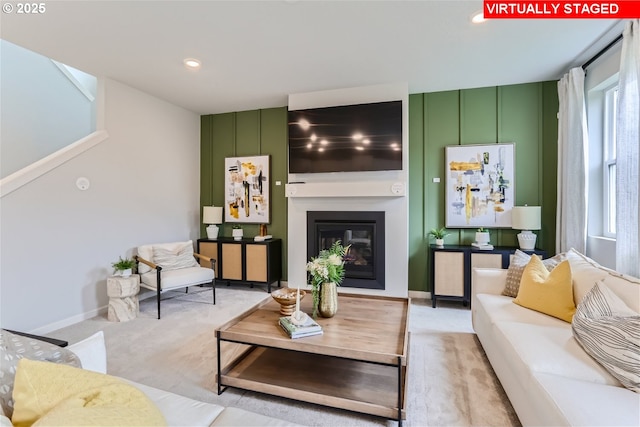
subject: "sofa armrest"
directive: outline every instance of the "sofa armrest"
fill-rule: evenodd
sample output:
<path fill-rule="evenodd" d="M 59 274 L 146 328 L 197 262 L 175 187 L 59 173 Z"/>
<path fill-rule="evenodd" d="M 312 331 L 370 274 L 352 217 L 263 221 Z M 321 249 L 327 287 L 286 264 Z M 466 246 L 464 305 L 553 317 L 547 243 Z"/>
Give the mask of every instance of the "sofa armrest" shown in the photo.
<path fill-rule="evenodd" d="M 53 338 L 36 335 L 31 334 L 2 328 L 6 331 L 14 334 L 19 335 L 37 340 L 46 342 L 60 347 L 64 347 L 68 346 L 68 341 L 61 340 Z"/>
<path fill-rule="evenodd" d="M 476 294 L 484 293 L 488 294 L 501 295 L 506 283 L 507 271 L 506 269 L 487 268 L 474 268 L 472 272 L 472 300 L 475 299 Z"/>
<path fill-rule="evenodd" d="M 107 360 L 105 340 L 103 331 L 98 331 L 89 337 L 82 340 L 67 347 L 67 349 L 76 354 L 80 360 L 83 369 L 89 370 L 101 373 L 107 373 Z"/>

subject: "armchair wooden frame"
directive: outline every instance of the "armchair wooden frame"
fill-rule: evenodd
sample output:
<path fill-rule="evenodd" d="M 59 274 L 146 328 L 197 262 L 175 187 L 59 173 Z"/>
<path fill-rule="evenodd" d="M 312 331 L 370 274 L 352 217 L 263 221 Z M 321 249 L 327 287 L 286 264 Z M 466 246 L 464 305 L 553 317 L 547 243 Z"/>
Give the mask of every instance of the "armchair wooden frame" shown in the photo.
<path fill-rule="evenodd" d="M 162 284 L 162 274 L 163 268 L 159 265 L 158 265 L 135 254 L 134 259 L 137 263 L 142 263 L 154 270 L 156 270 L 156 277 L 157 307 L 158 319 L 161 319 L 161 292 L 163 291 Z M 189 286 L 208 284 L 211 284 L 213 292 L 213 304 L 216 305 L 216 289 L 215 284 L 216 280 L 215 273 L 215 264 L 216 260 L 210 257 L 196 253 L 192 254 L 199 260 L 203 260 L 211 264 L 211 268 L 214 272 L 214 278 L 210 281 L 189 283 L 175 288 L 183 287 L 187 288 L 187 293 Z"/>

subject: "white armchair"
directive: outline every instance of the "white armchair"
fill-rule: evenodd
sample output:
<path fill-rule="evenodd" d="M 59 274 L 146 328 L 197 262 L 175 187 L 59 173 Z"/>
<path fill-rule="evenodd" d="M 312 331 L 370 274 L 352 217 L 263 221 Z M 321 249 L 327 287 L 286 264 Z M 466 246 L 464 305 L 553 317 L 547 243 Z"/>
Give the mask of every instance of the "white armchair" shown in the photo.
<path fill-rule="evenodd" d="M 183 288 L 187 288 L 194 285 L 211 284 L 213 295 L 213 304 L 216 304 L 215 285 L 215 259 L 193 252 L 193 241 L 185 242 L 177 242 L 139 246 L 135 258 L 137 262 L 137 270 L 140 275 L 140 286 L 157 292 L 157 304 L 158 320 L 161 316 L 160 310 L 161 292 Z M 210 265 L 210 269 L 203 267 L 195 259 L 203 260 Z"/>

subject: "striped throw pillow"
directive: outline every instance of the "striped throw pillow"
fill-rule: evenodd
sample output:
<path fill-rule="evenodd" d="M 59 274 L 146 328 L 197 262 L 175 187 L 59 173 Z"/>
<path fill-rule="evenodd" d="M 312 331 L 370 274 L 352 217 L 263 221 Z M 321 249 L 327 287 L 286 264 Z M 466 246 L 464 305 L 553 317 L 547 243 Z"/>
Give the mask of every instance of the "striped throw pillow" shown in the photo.
<path fill-rule="evenodd" d="M 598 281 L 578 306 L 572 322 L 573 335 L 585 351 L 623 384 L 627 388 L 640 394 L 640 314 L 631 309 L 601 281 Z"/>

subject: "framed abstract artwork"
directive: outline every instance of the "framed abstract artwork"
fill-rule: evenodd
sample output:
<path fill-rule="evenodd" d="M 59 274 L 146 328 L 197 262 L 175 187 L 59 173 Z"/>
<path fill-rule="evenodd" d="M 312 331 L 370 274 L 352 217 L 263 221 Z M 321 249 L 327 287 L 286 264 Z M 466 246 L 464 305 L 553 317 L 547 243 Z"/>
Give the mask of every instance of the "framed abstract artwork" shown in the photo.
<path fill-rule="evenodd" d="M 270 222 L 270 155 L 262 156 L 238 157 L 225 157 L 225 222 L 238 223 L 255 223 L 266 224 Z"/>
<path fill-rule="evenodd" d="M 477 228 L 481 227 L 500 228 L 511 228 L 511 211 L 514 205 L 515 183 L 515 143 L 493 143 L 493 144 L 459 145 L 445 147 L 446 199 L 445 205 L 446 227 L 451 228 Z"/>

